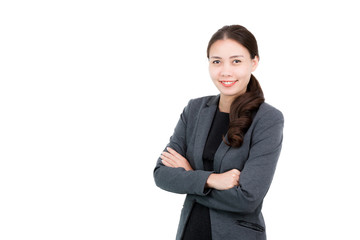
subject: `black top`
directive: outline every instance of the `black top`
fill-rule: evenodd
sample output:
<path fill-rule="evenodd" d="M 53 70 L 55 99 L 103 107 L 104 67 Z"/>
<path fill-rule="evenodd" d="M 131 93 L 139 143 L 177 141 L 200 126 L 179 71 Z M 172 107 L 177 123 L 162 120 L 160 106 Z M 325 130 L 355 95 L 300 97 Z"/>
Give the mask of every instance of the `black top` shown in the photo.
<path fill-rule="evenodd" d="M 228 130 L 229 124 L 229 115 L 228 113 L 220 112 L 218 108 L 217 109 L 212 124 L 204 149 L 203 156 L 204 170 L 209 171 L 213 171 L 213 163 L 215 154 L 219 146 L 223 140 L 222 136 L 225 136 Z"/>
<path fill-rule="evenodd" d="M 203 157 L 204 170 L 209 171 L 213 171 L 213 167 L 214 157 L 217 150 L 219 146 L 223 140 L 222 137 L 225 136 L 228 130 L 229 122 L 229 113 L 220 112 L 218 108 L 217 108 L 207 140 L 204 148 Z M 186 225 L 184 233 L 183 240 L 208 240 L 212 239 L 211 234 L 211 224 L 209 212 L 208 208 L 202 205 L 195 203 L 191 212 L 190 216 Z"/>

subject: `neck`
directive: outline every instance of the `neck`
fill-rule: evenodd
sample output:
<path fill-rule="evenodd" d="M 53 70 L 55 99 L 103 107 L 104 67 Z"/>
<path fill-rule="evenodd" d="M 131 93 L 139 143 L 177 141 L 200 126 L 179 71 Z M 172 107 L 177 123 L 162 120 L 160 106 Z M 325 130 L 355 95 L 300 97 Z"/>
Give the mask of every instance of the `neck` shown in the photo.
<path fill-rule="evenodd" d="M 234 99 L 234 97 L 228 96 L 226 96 L 220 95 L 219 105 L 219 109 L 221 112 L 230 113 L 230 108 L 232 103 Z"/>

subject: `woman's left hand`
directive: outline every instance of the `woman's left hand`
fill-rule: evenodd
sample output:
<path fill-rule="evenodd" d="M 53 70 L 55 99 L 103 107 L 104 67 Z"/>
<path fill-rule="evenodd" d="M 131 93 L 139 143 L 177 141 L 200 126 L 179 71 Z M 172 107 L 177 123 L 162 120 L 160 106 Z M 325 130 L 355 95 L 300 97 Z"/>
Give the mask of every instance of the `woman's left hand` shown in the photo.
<path fill-rule="evenodd" d="M 168 152 L 163 152 L 161 156 L 160 157 L 162 160 L 162 162 L 165 166 L 175 168 L 181 167 L 185 169 L 186 171 L 193 170 L 186 158 L 185 158 L 174 150 L 168 147 L 167 148 Z"/>

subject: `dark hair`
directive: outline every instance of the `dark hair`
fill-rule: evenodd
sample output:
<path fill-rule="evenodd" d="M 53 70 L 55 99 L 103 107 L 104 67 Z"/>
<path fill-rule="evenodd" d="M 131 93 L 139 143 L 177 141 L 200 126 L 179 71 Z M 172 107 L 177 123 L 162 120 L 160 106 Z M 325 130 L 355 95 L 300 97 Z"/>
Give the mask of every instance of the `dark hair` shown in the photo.
<path fill-rule="evenodd" d="M 239 147 L 242 145 L 244 137 L 252 122 L 255 114 L 260 106 L 265 100 L 261 87 L 257 79 L 251 74 L 250 80 L 247 86 L 247 91 L 243 94 L 237 97 L 231 104 L 229 117 L 230 119 L 228 134 L 228 143 L 223 136 L 223 141 L 228 145 L 234 147 Z M 239 25 L 232 25 L 228 26 L 225 26 L 218 30 L 211 38 L 208 44 L 207 51 L 207 56 L 209 59 L 209 51 L 212 44 L 219 40 L 226 39 L 231 39 L 236 41 L 248 50 L 252 59 L 253 59 L 257 56 L 259 58 L 258 48 L 256 39 L 253 34 L 244 27 Z"/>

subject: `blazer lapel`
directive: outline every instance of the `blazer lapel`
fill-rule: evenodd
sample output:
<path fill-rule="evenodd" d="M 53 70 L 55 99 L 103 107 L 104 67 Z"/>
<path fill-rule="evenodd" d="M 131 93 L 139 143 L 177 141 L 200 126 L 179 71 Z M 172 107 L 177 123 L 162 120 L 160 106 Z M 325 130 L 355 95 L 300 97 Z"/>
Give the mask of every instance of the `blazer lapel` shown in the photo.
<path fill-rule="evenodd" d="M 220 172 L 220 167 L 223 159 L 227 151 L 229 150 L 230 146 L 229 146 L 222 141 L 219 146 L 215 154 L 214 159 L 214 171 L 218 173 Z M 227 134 L 225 136 L 225 140 L 228 141 Z"/>
<path fill-rule="evenodd" d="M 211 105 L 206 107 L 202 109 L 197 125 L 197 129 L 196 133 L 194 151 L 195 168 L 203 170 L 204 168 L 203 163 L 203 159 L 202 157 L 205 145 L 208 135 L 217 107 L 216 103 L 215 105 Z"/>

